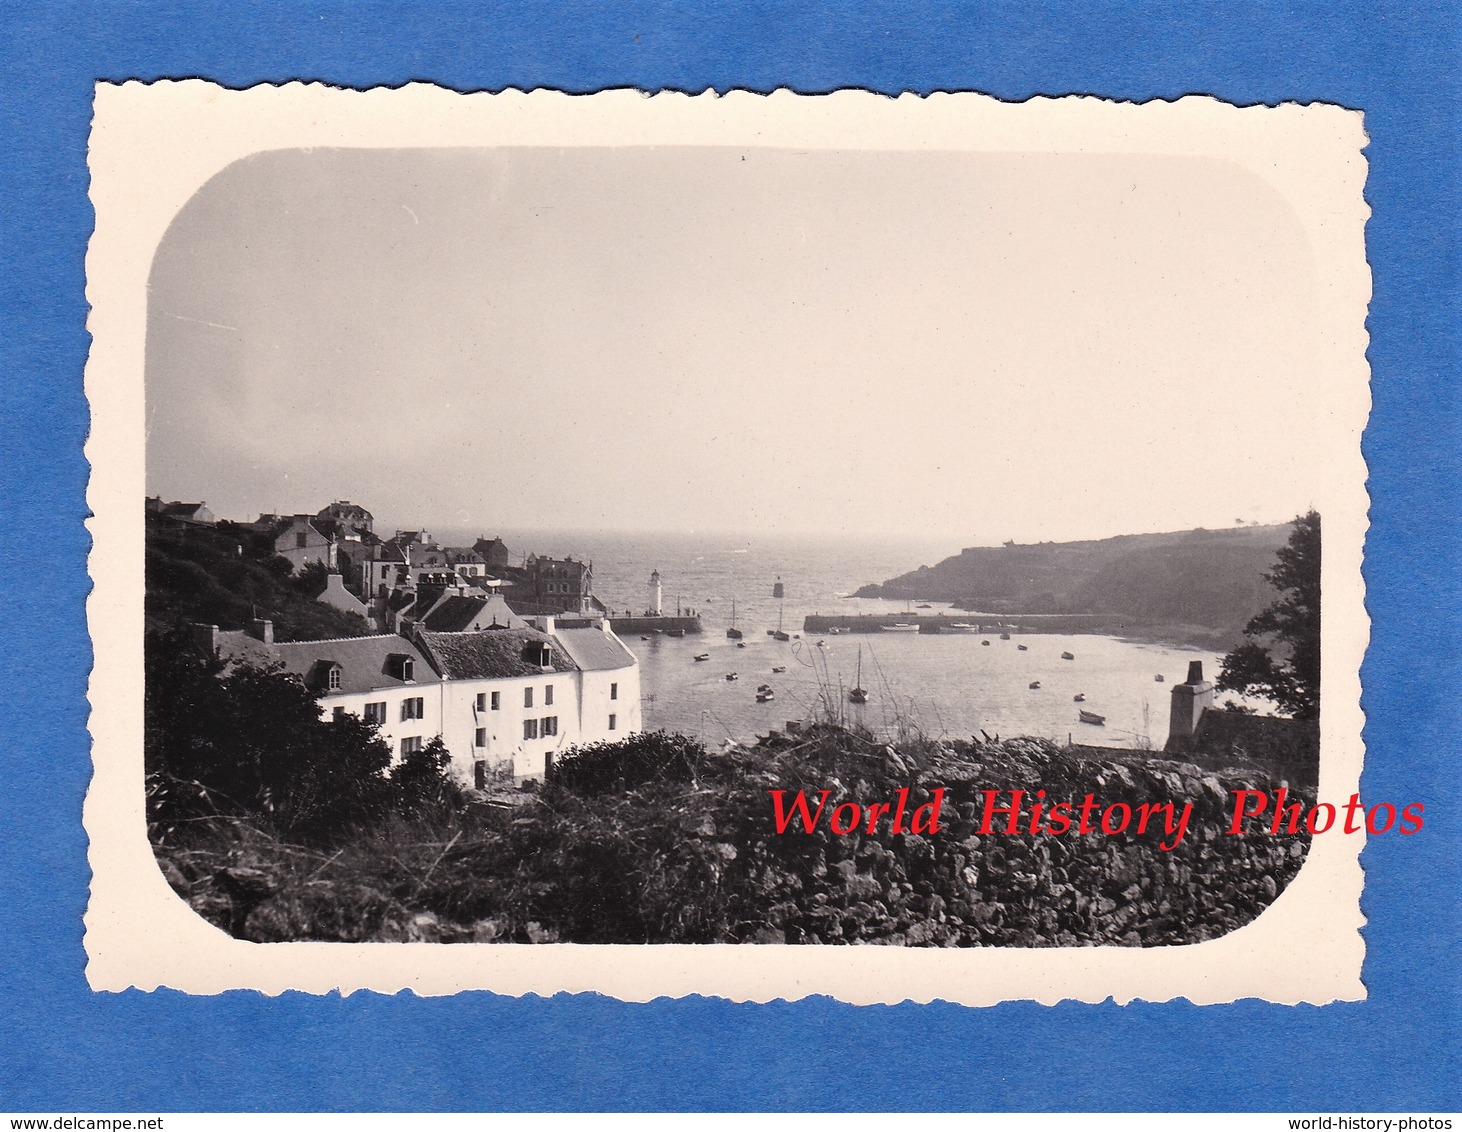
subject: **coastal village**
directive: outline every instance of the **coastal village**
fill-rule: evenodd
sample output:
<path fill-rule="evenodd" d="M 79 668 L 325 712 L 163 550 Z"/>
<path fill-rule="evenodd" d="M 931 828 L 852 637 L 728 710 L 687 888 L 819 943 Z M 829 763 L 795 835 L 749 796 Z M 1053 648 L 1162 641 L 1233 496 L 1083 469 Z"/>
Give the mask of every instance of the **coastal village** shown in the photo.
<path fill-rule="evenodd" d="M 593 563 L 528 554 L 516 565 L 501 537 L 481 537 L 470 547 L 441 547 L 426 530 L 396 531 L 389 539 L 378 536 L 368 509 L 340 500 L 313 514 L 261 515 L 253 522 L 229 524 L 229 529 L 254 543 L 237 551 L 287 561 L 295 573 L 323 570 L 324 588 L 316 600 L 364 620 L 370 635 L 303 641 L 277 640 L 273 622 L 257 617 L 243 630 L 195 624 L 199 644 L 226 661 L 278 664 L 304 681 L 329 717 L 351 713 L 376 724 L 399 760 L 439 735 L 450 753 L 453 775 L 474 787 L 542 780 L 560 750 L 635 734 L 641 729 L 639 662 L 612 630 L 608 612 L 592 593 Z M 205 505 L 148 499 L 150 521 L 174 529 L 217 528 L 220 521 Z"/>
<path fill-rule="evenodd" d="M 1256 917 L 1297 874 L 1310 844 L 1306 825 L 1279 836 L 1280 801 L 1312 802 L 1319 768 L 1316 719 L 1264 716 L 1216 704 L 1216 685 L 1199 660 L 1165 687 L 1171 716 L 1165 748 L 1001 736 L 874 732 L 855 707 L 885 695 L 837 685 L 837 708 L 708 748 L 697 736 L 644 728 L 640 660 L 615 631 L 626 624 L 694 667 L 705 655 L 674 647 L 687 609 L 664 613 L 658 572 L 648 580 L 645 608 L 620 618 L 593 594 L 593 562 L 514 553 L 498 536 L 446 547 L 420 529 L 380 537 L 366 508 L 341 500 L 312 515 L 264 515 L 246 524 L 217 519 L 205 505 L 147 500 L 149 625 L 149 834 L 168 883 L 197 913 L 240 939 L 365 941 L 870 943 L 947 947 L 1183 944 L 1224 934 Z M 1063 837 L 1020 808 L 1039 794 L 1105 804 L 1104 815 L 1167 813 L 1159 825 L 1102 824 L 1101 836 Z M 917 615 L 851 632 L 938 633 L 985 651 L 1024 651 L 1019 625 L 985 638 Z M 1274 802 L 1273 836 L 1225 837 L 1233 796 Z M 836 792 L 826 833 L 810 811 L 793 827 L 797 803 Z M 802 635 L 766 630 L 787 651 L 821 652 L 805 620 Z M 725 649 L 749 647 L 733 624 Z M 768 791 L 791 805 L 779 818 Z M 1091 703 L 1070 704 L 1085 722 Z"/>
<path fill-rule="evenodd" d="M 439 736 L 449 752 L 454 778 L 477 789 L 540 782 L 550 773 L 556 756 L 576 746 L 631 737 L 643 728 L 639 662 L 616 632 L 683 634 L 702 630 L 693 610 L 662 610 L 660 575 L 651 574 L 644 610 L 610 611 L 593 592 L 593 562 L 526 554 L 517 559 L 500 536 L 481 536 L 470 546 L 443 546 L 424 529 L 400 530 L 383 539 L 369 510 L 352 501 L 335 501 L 314 514 L 261 515 L 250 523 L 223 523 L 203 504 L 147 499 L 149 522 L 176 532 L 200 529 L 226 530 L 238 539 L 238 553 L 287 564 L 293 576 L 314 570 L 322 587 L 314 599 L 361 621 L 361 634 L 322 640 L 282 640 L 268 619 L 255 617 L 242 629 L 193 624 L 198 643 L 224 660 L 276 664 L 305 682 L 328 717 L 350 713 L 375 724 L 398 760 Z M 1215 687 L 1195 661 L 1184 681 L 1171 686 L 1167 751 L 1201 765 L 1224 765 L 1240 758 L 1282 769 L 1300 781 L 1314 781 L 1319 740 L 1312 723 L 1215 709 Z M 809 616 L 804 629 L 817 632 L 898 631 L 971 632 L 982 627 L 942 616 L 901 620 L 885 615 L 834 620 Z M 1093 758 L 1121 748 L 1076 744 Z M 1081 721 L 1100 724 L 1102 716 L 1082 709 Z M 866 703 L 867 693 L 855 686 L 852 703 Z M 757 697 L 771 699 L 770 685 L 762 685 Z"/>

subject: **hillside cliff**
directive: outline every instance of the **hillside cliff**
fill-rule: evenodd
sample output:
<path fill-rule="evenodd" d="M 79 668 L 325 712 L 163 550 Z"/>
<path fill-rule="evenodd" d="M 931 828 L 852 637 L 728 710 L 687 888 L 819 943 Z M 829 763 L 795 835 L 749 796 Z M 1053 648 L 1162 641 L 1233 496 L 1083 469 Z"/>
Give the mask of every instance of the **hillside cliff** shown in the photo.
<path fill-rule="evenodd" d="M 855 596 L 902 600 L 949 601 L 966 609 L 1009 614 L 1069 613 L 1118 615 L 1127 620 L 1132 631 L 1147 629 L 1158 635 L 1216 643 L 1236 641 L 1247 621 L 1271 600 L 1274 594 L 1263 575 L 1274 566 L 1276 551 L 1285 544 L 1292 527 L 1282 525 L 1121 536 L 1091 541 L 965 548 L 956 556 L 859 590 Z"/>
<path fill-rule="evenodd" d="M 246 628 L 254 617 L 272 619 L 279 640 L 307 640 L 366 635 L 372 630 L 363 619 L 314 600 L 319 591 L 309 576 L 291 575 L 289 561 L 265 556 L 252 532 L 232 524 L 178 529 L 165 524 L 149 513 L 146 528 L 146 624 L 151 632 L 200 622 L 226 629 Z M 323 587 L 323 575 L 315 579 Z"/>

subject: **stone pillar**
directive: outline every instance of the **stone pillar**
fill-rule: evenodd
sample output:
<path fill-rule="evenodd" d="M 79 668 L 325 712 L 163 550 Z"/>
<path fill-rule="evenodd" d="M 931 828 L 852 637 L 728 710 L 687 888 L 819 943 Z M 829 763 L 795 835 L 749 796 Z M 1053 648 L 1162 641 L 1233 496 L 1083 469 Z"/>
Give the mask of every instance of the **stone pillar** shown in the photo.
<path fill-rule="evenodd" d="M 1183 750 L 1189 747 L 1204 711 L 1214 705 L 1214 685 L 1204 679 L 1202 661 L 1190 661 L 1187 681 L 1172 688 L 1171 699 L 1170 724 L 1166 750 Z"/>

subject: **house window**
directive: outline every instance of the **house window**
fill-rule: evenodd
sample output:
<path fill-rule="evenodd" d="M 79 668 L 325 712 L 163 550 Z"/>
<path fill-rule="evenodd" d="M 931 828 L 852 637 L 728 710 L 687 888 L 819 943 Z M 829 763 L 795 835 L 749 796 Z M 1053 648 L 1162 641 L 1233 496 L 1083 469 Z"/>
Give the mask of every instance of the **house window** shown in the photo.
<path fill-rule="evenodd" d="M 555 715 L 551 717 L 544 717 L 541 721 L 540 732 L 541 736 L 545 737 L 556 736 L 558 733 L 558 719 Z"/>
<path fill-rule="evenodd" d="M 403 757 L 415 753 L 419 753 L 422 749 L 422 738 L 418 736 L 403 738 L 400 743 L 400 752 Z"/>
<path fill-rule="evenodd" d="M 401 667 L 402 674 L 401 679 L 405 682 L 414 682 L 414 663 L 413 659 L 409 657 L 402 658 Z"/>
<path fill-rule="evenodd" d="M 336 691 L 340 689 L 341 685 L 341 669 L 337 666 L 333 666 L 328 670 L 327 679 L 327 686 L 330 691 Z"/>
<path fill-rule="evenodd" d="M 524 689 L 524 708 L 533 708 L 533 690 L 530 686 Z"/>
<path fill-rule="evenodd" d="M 610 714 L 608 718 L 608 730 L 612 731 L 617 729 L 617 714 Z"/>
<path fill-rule="evenodd" d="M 477 728 L 475 731 L 475 746 L 479 747 L 483 747 L 487 746 L 487 728 Z"/>
<path fill-rule="evenodd" d="M 401 704 L 401 721 L 420 719 L 424 717 L 424 699 L 420 697 L 404 699 Z"/>
<path fill-rule="evenodd" d="M 296 532 L 296 549 L 303 549 L 307 547 L 307 532 L 301 531 Z"/>
<path fill-rule="evenodd" d="M 366 703 L 364 710 L 364 718 L 367 723 L 381 725 L 386 722 L 386 703 L 382 702 Z"/>
<path fill-rule="evenodd" d="M 523 721 L 523 736 L 524 740 L 532 740 L 538 738 L 538 722 L 535 718 Z"/>
<path fill-rule="evenodd" d="M 544 706 L 552 706 L 554 702 L 554 689 L 552 685 L 546 685 L 544 691 Z"/>
<path fill-rule="evenodd" d="M 618 685 L 617 682 L 610 684 L 610 700 L 617 700 L 618 696 Z"/>
<path fill-rule="evenodd" d="M 487 710 L 487 693 L 478 693 L 475 698 L 475 711 L 482 712 Z"/>
<path fill-rule="evenodd" d="M 495 711 L 500 710 L 500 692 L 495 691 L 490 694 L 490 710 Z"/>
<path fill-rule="evenodd" d="M 344 719 L 346 712 L 344 707 L 338 706 L 333 708 L 333 713 L 332 717 L 333 721 L 338 722 Z"/>

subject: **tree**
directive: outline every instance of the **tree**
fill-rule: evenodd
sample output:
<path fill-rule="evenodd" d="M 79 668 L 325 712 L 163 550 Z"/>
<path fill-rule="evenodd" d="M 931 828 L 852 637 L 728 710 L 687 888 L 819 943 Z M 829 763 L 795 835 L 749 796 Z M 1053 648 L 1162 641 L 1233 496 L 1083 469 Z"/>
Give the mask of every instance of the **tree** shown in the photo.
<path fill-rule="evenodd" d="M 329 841 L 354 827 L 375 822 L 390 808 L 393 790 L 386 774 L 392 754 L 374 727 L 349 712 L 337 719 L 323 720 L 315 697 L 299 678 L 275 669 L 240 663 L 229 666 L 191 646 L 185 633 L 149 636 L 146 651 L 144 756 L 149 779 L 150 817 L 160 831 L 185 818 L 208 812 L 234 813 L 265 821 L 282 835 L 313 841 Z"/>
<path fill-rule="evenodd" d="M 1314 719 L 1319 715 L 1321 664 L 1321 523 L 1319 514 L 1313 511 L 1295 519 L 1288 543 L 1277 552 L 1275 568 L 1264 576 L 1281 596 L 1247 623 L 1243 633 L 1252 640 L 1236 648 L 1223 659 L 1217 688 L 1267 697 L 1296 719 Z"/>
<path fill-rule="evenodd" d="M 462 801 L 462 793 L 451 773 L 451 755 L 439 735 L 429 740 L 421 749 L 407 754 L 390 772 L 390 783 L 393 794 L 393 803 L 398 812 L 407 813 L 459 808 Z"/>

